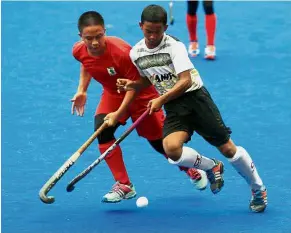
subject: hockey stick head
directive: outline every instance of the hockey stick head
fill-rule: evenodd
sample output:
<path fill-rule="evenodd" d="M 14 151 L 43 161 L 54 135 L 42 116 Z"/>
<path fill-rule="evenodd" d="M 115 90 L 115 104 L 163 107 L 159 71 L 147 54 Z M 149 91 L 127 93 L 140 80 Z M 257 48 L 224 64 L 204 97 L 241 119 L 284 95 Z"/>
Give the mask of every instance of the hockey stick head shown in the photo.
<path fill-rule="evenodd" d="M 68 191 L 66 192 L 71 192 L 75 189 L 74 185 L 71 185 L 69 184 L 66 189 Z"/>
<path fill-rule="evenodd" d="M 55 199 L 53 196 L 46 196 L 46 193 L 41 190 L 39 193 L 40 200 L 44 203 L 46 204 L 50 204 L 54 203 Z"/>
<path fill-rule="evenodd" d="M 173 25 L 175 21 L 173 16 L 172 18 L 171 16 L 170 21 L 170 25 Z"/>

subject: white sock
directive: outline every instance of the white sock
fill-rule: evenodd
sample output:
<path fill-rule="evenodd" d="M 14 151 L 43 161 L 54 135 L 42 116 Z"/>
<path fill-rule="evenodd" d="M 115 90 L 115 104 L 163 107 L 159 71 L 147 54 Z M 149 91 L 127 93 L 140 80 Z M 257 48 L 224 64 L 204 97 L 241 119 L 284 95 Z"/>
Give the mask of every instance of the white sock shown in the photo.
<path fill-rule="evenodd" d="M 227 160 L 229 160 L 229 161 L 236 170 L 247 182 L 251 187 L 253 190 L 257 190 L 261 188 L 263 185 L 263 183 L 253 162 L 250 156 L 246 150 L 242 147 L 237 145 L 237 149 L 236 153 L 233 158 Z"/>
<path fill-rule="evenodd" d="M 215 162 L 213 160 L 208 158 L 201 155 L 195 150 L 191 148 L 187 147 L 183 147 L 182 149 L 182 153 L 180 159 L 176 161 L 174 161 L 169 158 L 168 159 L 169 163 L 179 166 L 185 166 L 183 167 L 194 168 L 192 167 L 198 168 L 202 170 L 206 171 L 214 167 L 215 166 Z"/>

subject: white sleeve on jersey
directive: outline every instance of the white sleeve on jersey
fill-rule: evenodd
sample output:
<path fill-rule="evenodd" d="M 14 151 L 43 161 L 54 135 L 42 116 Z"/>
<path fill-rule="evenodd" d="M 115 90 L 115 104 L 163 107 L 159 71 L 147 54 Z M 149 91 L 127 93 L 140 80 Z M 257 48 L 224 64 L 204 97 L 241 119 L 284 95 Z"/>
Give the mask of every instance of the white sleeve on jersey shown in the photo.
<path fill-rule="evenodd" d="M 146 76 L 143 71 L 139 68 L 135 62 L 136 58 L 137 59 L 135 55 L 136 55 L 136 53 L 133 47 L 130 51 L 130 57 L 132 62 L 136 67 L 139 73 L 142 77 L 146 77 Z"/>
<path fill-rule="evenodd" d="M 188 56 L 187 50 L 185 46 L 182 42 L 178 42 L 174 45 L 172 46 L 171 53 L 171 57 L 176 74 L 177 75 L 182 72 L 188 70 L 193 69 L 194 67 Z"/>

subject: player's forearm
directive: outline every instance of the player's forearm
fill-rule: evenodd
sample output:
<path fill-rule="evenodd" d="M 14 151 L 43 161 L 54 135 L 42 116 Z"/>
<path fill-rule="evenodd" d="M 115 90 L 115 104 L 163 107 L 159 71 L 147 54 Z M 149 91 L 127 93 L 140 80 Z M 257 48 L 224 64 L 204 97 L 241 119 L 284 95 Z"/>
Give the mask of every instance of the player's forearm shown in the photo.
<path fill-rule="evenodd" d="M 84 69 L 83 65 L 81 65 L 80 72 L 80 76 L 78 88 L 78 92 L 87 92 L 87 90 L 91 80 L 91 75 Z"/>
<path fill-rule="evenodd" d="M 173 88 L 159 98 L 163 99 L 162 100 L 163 104 L 164 104 L 170 101 L 179 97 L 184 94 L 187 90 L 188 89 L 191 87 L 192 83 L 191 79 L 189 78 L 185 78 L 187 79 L 181 79 L 178 81 L 177 82 Z"/>
<path fill-rule="evenodd" d="M 133 89 L 138 90 L 136 91 L 140 91 L 142 89 L 149 87 L 151 85 L 152 85 L 148 80 L 146 77 L 141 77 L 140 79 L 133 82 Z"/>
<path fill-rule="evenodd" d="M 127 91 L 125 94 L 124 98 L 120 106 L 117 111 L 119 117 L 121 117 L 126 112 L 128 108 L 135 98 L 137 94 L 138 93 L 134 90 L 130 90 L 132 91 Z"/>

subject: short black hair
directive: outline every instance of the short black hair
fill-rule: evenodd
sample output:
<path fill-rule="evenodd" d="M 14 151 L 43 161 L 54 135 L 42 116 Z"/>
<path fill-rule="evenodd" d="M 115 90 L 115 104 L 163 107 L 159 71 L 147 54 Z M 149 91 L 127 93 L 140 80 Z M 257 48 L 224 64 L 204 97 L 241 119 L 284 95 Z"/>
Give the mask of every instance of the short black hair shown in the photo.
<path fill-rule="evenodd" d="M 150 5 L 145 8 L 144 9 L 141 16 L 141 23 L 144 23 L 145 21 L 155 23 L 163 23 L 165 26 L 167 23 L 167 14 L 166 10 L 162 7 L 158 5 L 153 4 L 151 5 Z"/>
<path fill-rule="evenodd" d="M 104 27 L 104 20 L 101 14 L 95 11 L 86 11 L 88 12 L 84 12 L 79 18 L 78 23 L 78 29 L 80 33 L 81 33 L 84 28 L 84 27 L 96 25 L 100 25 Z"/>

